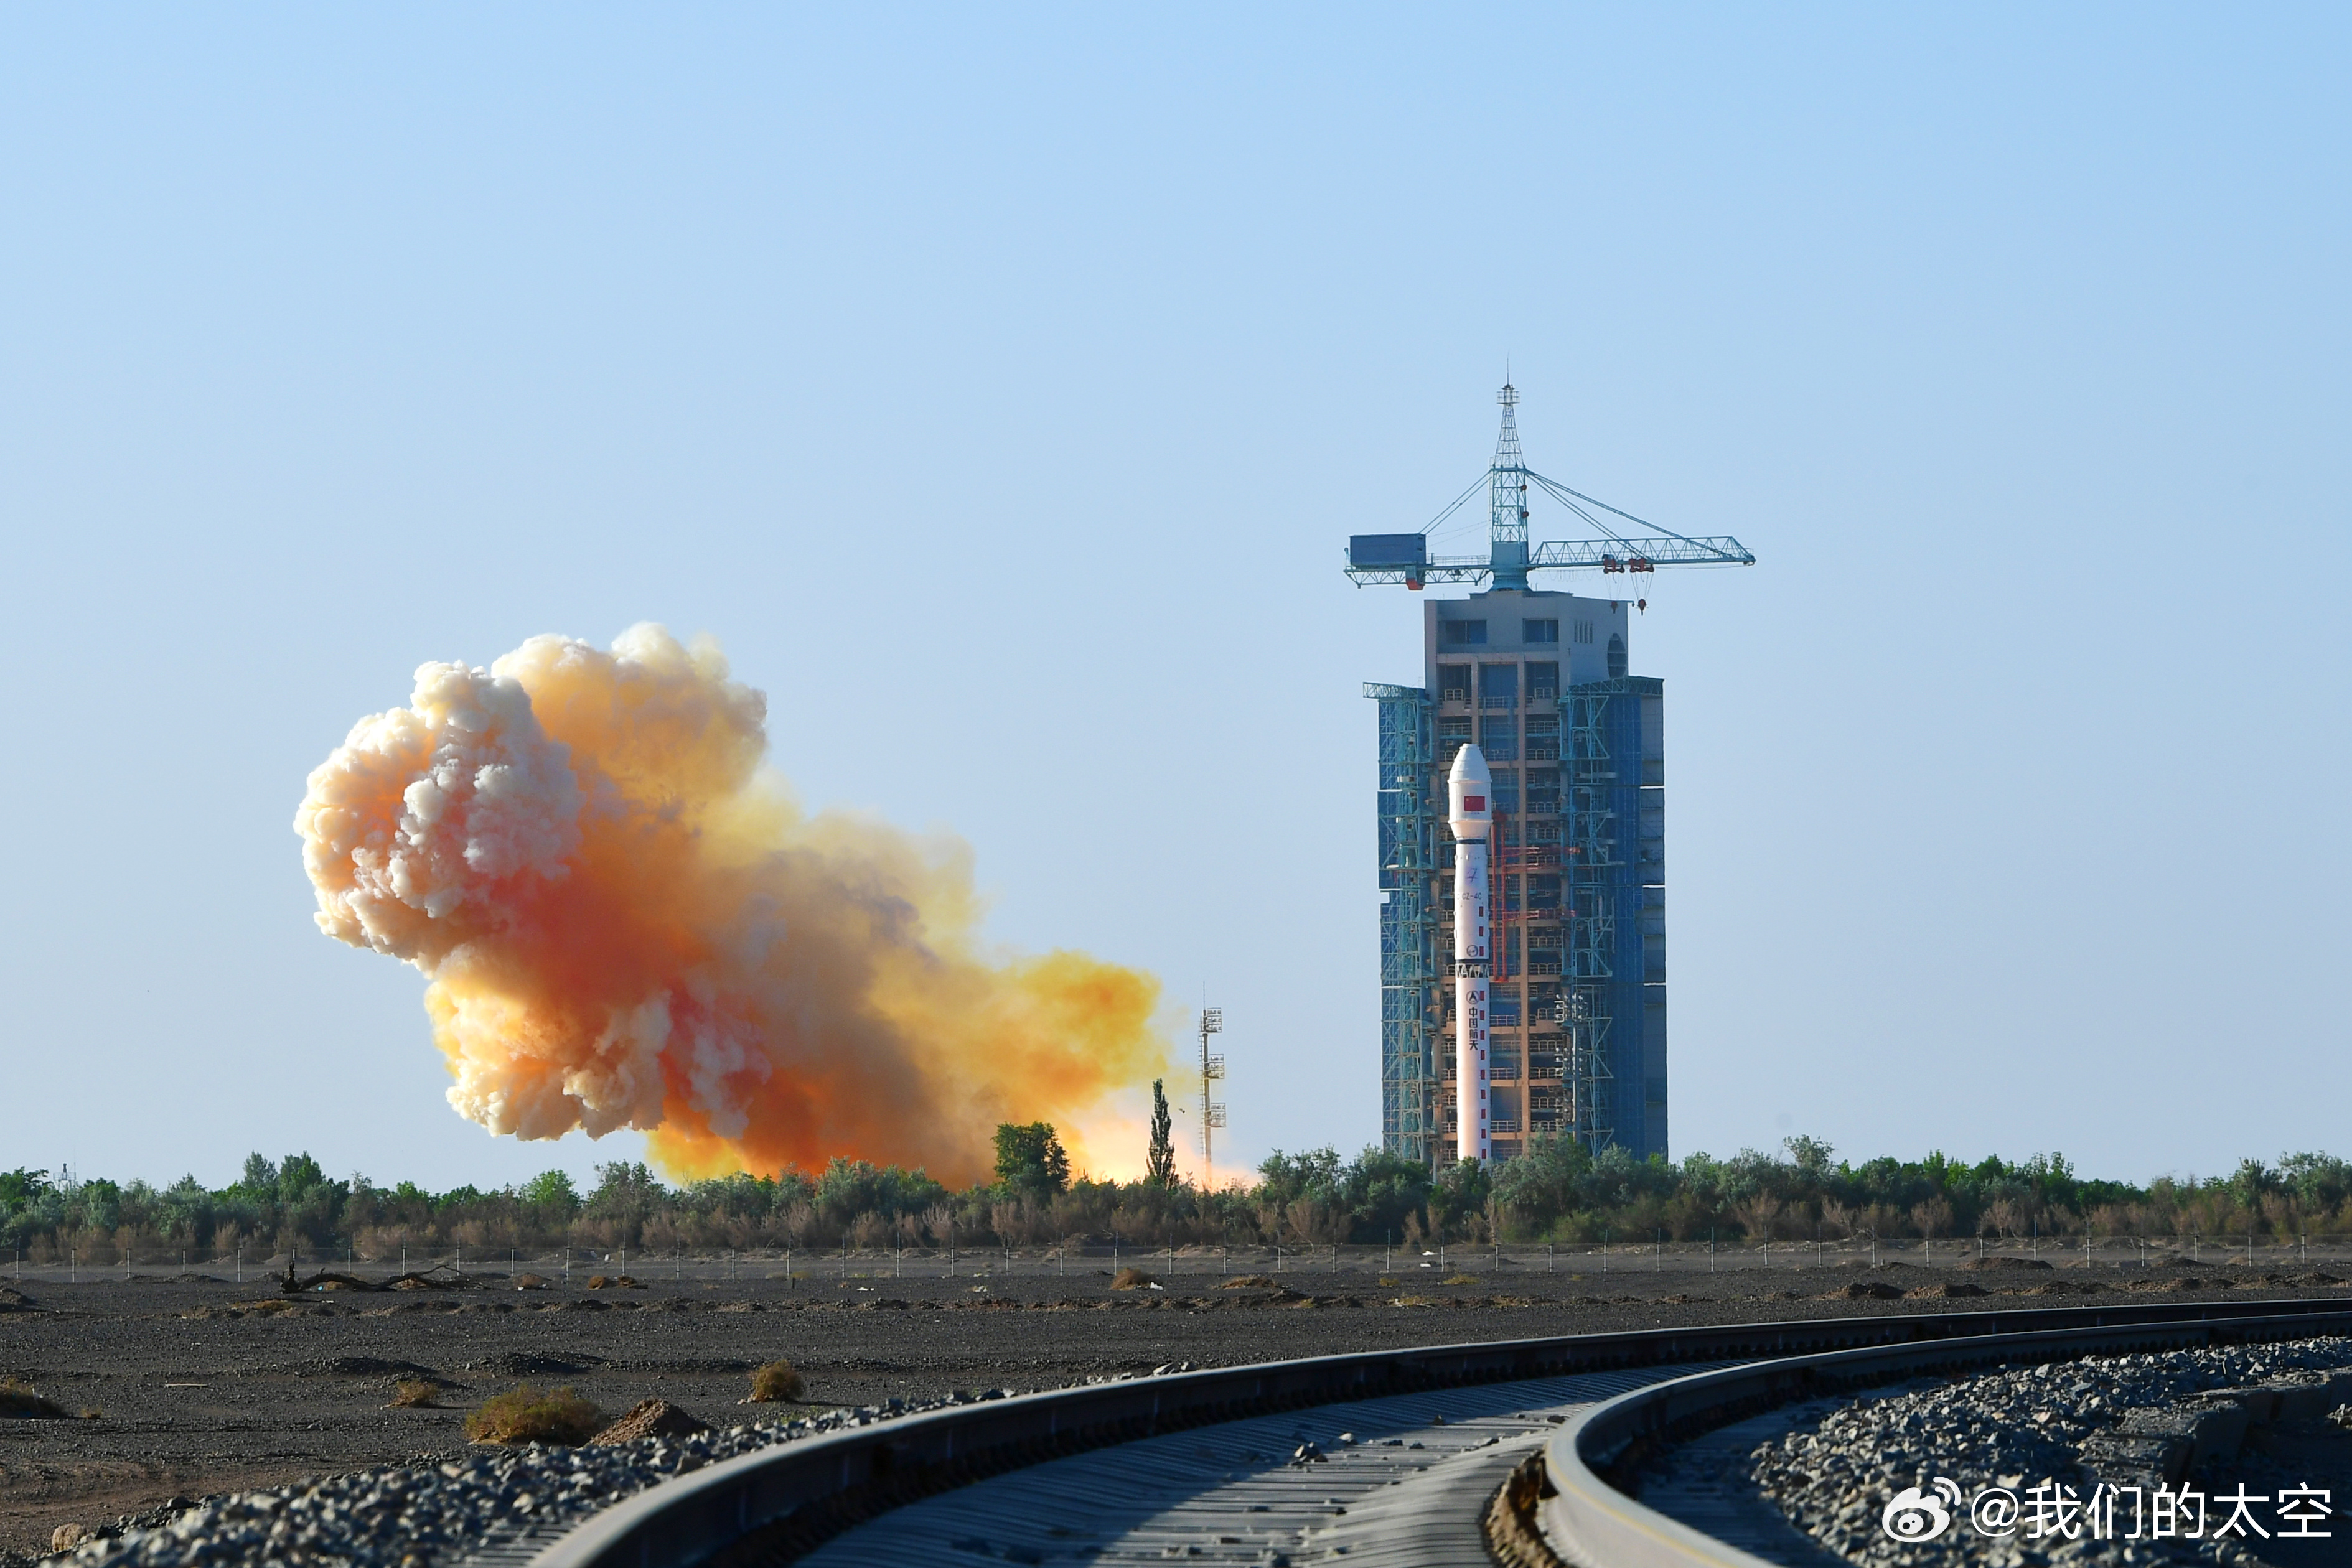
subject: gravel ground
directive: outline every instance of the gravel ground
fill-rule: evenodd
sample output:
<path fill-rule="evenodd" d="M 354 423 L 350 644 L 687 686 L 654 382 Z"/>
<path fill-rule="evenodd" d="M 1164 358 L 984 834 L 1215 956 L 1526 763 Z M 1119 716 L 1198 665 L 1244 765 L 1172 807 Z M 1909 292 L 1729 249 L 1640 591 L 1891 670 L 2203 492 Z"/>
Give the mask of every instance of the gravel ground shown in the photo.
<path fill-rule="evenodd" d="M 433 1467 L 393 1467 L 329 1477 L 287 1487 L 209 1499 L 188 1510 L 157 1509 L 109 1538 L 84 1542 L 63 1560 L 81 1568 L 217 1563 L 410 1565 L 447 1563 L 528 1527 L 569 1524 L 663 1479 L 767 1447 L 828 1431 L 860 1427 L 923 1408 L 894 1400 L 887 1406 L 833 1411 L 787 1421 L 748 1424 L 683 1437 L 576 1448 L 530 1446 L 461 1455 Z"/>
<path fill-rule="evenodd" d="M 1213 1260 L 1186 1260 L 1160 1291 L 1111 1291 L 1107 1271 L 974 1279 L 772 1279 L 590 1292 L 583 1283 L 520 1292 L 492 1278 L 458 1291 L 321 1293 L 279 1302 L 262 1287 L 193 1280 L 24 1286 L 36 1310 L 0 1312 L 0 1375 L 25 1379 L 68 1409 L 101 1412 L 90 1420 L 0 1420 L 0 1559 L 45 1552 L 60 1524 L 103 1530 L 126 1518 L 153 1524 L 234 1495 L 278 1494 L 275 1518 L 337 1511 L 353 1542 L 383 1518 L 439 1507 L 427 1500 L 471 1477 L 492 1476 L 512 1455 L 468 1448 L 461 1431 L 464 1410 L 520 1381 L 571 1385 L 611 1414 L 659 1396 L 719 1425 L 740 1418 L 750 1367 L 782 1356 L 809 1375 L 808 1406 L 799 1413 L 932 1406 L 965 1390 L 1029 1391 L 1175 1364 L 1216 1365 L 1394 1346 L 1764 1319 L 1953 1310 L 1952 1293 L 2053 1298 L 2032 1304 L 2090 1304 L 2149 1281 L 2116 1269 L 1969 1271 L 1898 1267 L 1610 1272 L 1608 1279 L 1522 1269 L 1446 1286 L 1430 1270 L 1391 1276 L 1313 1270 L 1285 1274 L 1282 1291 L 1220 1291 Z M 2283 1276 L 2247 1274 L 2181 1298 L 2242 1299 L 2315 1293 Z M 439 1384 L 441 1408 L 392 1407 L 393 1386 L 405 1377 Z M 593 1458 L 656 1473 L 691 1456 L 674 1440 L 667 1455 Z M 534 1504 L 581 1489 L 567 1469 L 561 1485 L 529 1489 Z M 775 1439 L 766 1428 L 710 1437 L 710 1446 Z M 446 1549 L 416 1553 L 422 1563 L 449 1561 Z"/>
<path fill-rule="evenodd" d="M 1981 1534 L 1969 1524 L 1969 1507 L 1983 1488 L 2005 1488 L 2024 1500 L 2042 1481 L 2063 1481 L 2084 1498 L 2119 1469 L 2101 1460 L 2101 1435 L 2116 1434 L 2134 1411 L 2179 1411 L 2189 1397 L 2208 1391 L 2325 1381 L 2324 1374 L 2352 1368 L 2352 1340 L 2336 1338 L 2266 1345 L 2106 1357 L 2020 1367 L 1965 1379 L 1904 1385 L 1811 1413 L 1782 1439 L 1755 1448 L 1751 1474 L 1758 1487 L 1800 1528 L 1850 1562 L 1874 1565 L 1949 1563 L 2352 1563 L 2352 1521 L 2337 1517 L 2328 1542 L 2285 1542 L 2274 1502 L 2283 1486 L 2308 1485 L 2330 1490 L 2333 1507 L 2352 1511 L 2352 1437 L 2322 1416 L 2252 1431 L 2242 1451 L 2211 1458 L 2185 1482 L 2214 1499 L 2239 1487 L 2271 1502 L 2248 1511 L 2274 1537 L 2212 1538 L 2231 1510 L 2209 1507 L 2205 1540 L 2093 1539 L 2086 1529 L 2071 1541 L 2048 1531 L 2037 1542 L 2032 1513 L 2007 1538 Z M 1898 1492 L 1915 1486 L 1932 1490 L 1937 1476 L 1958 1482 L 1960 1497 L 1950 1530 L 1930 1543 L 1906 1543 L 1887 1536 L 1881 1511 Z M 2115 1528 L 2119 1536 L 2132 1526 L 2128 1498 L 2117 1505 Z"/>

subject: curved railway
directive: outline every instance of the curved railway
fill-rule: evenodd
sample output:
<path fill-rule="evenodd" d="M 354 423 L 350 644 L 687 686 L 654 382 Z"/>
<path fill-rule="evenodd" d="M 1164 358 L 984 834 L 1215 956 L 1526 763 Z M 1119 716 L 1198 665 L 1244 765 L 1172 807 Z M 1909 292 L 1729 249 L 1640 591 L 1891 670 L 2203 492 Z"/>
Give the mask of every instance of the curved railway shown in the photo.
<path fill-rule="evenodd" d="M 741 1568 L 803 1562 L 830 1568 L 915 1562 L 1300 1563 L 1321 1561 L 1470 1568 L 1495 1561 L 1487 1532 L 1532 1526 L 1568 1558 L 1620 1568 L 1734 1568 L 1806 1558 L 1795 1537 L 1776 1552 L 1766 1531 L 1706 1531 L 1646 1507 L 1611 1481 L 1659 1448 L 1798 1400 L 1932 1374 L 1955 1374 L 2015 1362 L 2352 1333 L 2352 1302 L 2332 1300 L 1989 1311 L 1643 1331 L 1344 1355 L 1143 1378 L 966 1405 L 761 1451 L 658 1485 L 588 1520 L 536 1553 L 535 1568 Z M 1523 1509 L 1488 1508 L 1515 1469 L 1534 1476 L 1549 1484 L 1514 1487 Z"/>

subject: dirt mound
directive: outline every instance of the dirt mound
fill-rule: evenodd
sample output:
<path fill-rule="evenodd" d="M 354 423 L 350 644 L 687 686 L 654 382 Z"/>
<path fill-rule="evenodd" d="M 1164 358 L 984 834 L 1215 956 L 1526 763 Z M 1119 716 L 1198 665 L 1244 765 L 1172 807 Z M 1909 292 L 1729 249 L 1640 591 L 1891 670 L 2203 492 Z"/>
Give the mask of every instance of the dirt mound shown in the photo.
<path fill-rule="evenodd" d="M 2339 1278 L 2326 1273 L 2315 1271 L 2290 1277 L 2285 1283 L 2296 1286 L 2307 1287 L 2341 1285 L 2346 1282 Z"/>
<path fill-rule="evenodd" d="M 312 1291 L 373 1291 L 379 1288 L 376 1284 L 352 1275 L 337 1271 L 321 1271 L 298 1280 L 290 1266 L 279 1282 L 281 1293 L 291 1296 Z"/>
<path fill-rule="evenodd" d="M 1819 1298 L 1825 1300 L 1891 1300 L 1901 1299 L 1905 1293 L 1901 1288 L 1886 1282 L 1857 1281 Z"/>
<path fill-rule="evenodd" d="M 586 1355 L 562 1357 L 520 1353 L 504 1353 L 467 1364 L 467 1370 L 499 1376 L 513 1377 L 578 1375 L 604 1364 L 604 1358 Z"/>
<path fill-rule="evenodd" d="M 625 1274 L 608 1276 L 600 1274 L 592 1276 L 586 1283 L 589 1290 L 624 1289 L 636 1290 L 645 1288 L 636 1279 Z"/>
<path fill-rule="evenodd" d="M 1980 1297 L 1989 1293 L 1983 1287 L 1966 1281 L 1943 1281 L 1915 1288 L 1905 1293 L 1908 1299 L 1938 1299 Z"/>
<path fill-rule="evenodd" d="M 1987 1254 L 1960 1264 L 1961 1269 L 1971 1270 L 2048 1270 L 2053 1267 L 2048 1261 L 2034 1258 L 2021 1258 Z"/>
<path fill-rule="evenodd" d="M 589 1439 L 590 1444 L 609 1445 L 657 1437 L 686 1437 L 712 1429 L 708 1425 L 679 1407 L 659 1398 L 648 1398 L 640 1403 Z"/>
<path fill-rule="evenodd" d="M 432 1369 L 409 1361 L 352 1355 L 336 1357 L 316 1364 L 310 1370 L 320 1375 L 369 1377 L 388 1376 L 432 1378 L 436 1375 Z"/>
<path fill-rule="evenodd" d="M 531 1272 L 517 1276 L 512 1281 L 513 1289 L 519 1291 L 540 1291 L 549 1289 L 551 1282 L 546 1278 Z"/>
<path fill-rule="evenodd" d="M 31 1385 L 11 1378 L 0 1379 L 0 1418 L 65 1419 L 70 1417 L 70 1412 L 38 1394 Z"/>
<path fill-rule="evenodd" d="M 0 1312 L 36 1311 L 41 1310 L 34 1300 L 13 1287 L 0 1284 Z"/>

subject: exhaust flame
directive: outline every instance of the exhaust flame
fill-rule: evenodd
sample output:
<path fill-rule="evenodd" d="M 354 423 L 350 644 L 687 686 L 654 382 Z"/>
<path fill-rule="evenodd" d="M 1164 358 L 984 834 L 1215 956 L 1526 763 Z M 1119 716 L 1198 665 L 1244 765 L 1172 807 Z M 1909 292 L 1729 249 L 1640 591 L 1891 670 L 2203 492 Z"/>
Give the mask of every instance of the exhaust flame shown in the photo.
<path fill-rule="evenodd" d="M 492 1132 L 532 1140 L 639 1128 L 662 1166 L 685 1176 L 819 1166 L 835 1155 L 928 1167 L 943 1179 L 969 1182 L 989 1172 L 992 1130 L 1002 1121 L 1055 1120 L 1068 1135 L 1164 1067 L 1166 1046 L 1150 1026 L 1160 988 L 1152 977 L 1072 952 L 993 959 L 976 946 L 980 912 L 968 847 L 840 814 L 803 817 L 774 775 L 763 773 L 765 698 L 731 679 L 717 649 L 641 624 L 604 653 L 574 640 L 537 636 L 486 670 L 446 663 L 420 667 L 409 706 L 363 719 L 310 779 L 295 822 L 327 935 L 410 962 L 429 977 L 425 1008 L 454 1080 L 449 1103 Z"/>

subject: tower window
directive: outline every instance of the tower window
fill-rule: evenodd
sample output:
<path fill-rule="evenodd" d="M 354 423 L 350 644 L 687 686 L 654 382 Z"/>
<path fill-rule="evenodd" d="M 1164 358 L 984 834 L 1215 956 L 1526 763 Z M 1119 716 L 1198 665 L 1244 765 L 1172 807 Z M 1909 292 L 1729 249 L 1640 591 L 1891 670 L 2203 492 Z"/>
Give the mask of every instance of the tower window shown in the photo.
<path fill-rule="evenodd" d="M 1610 679 L 1622 678 L 1628 673 L 1628 656 L 1625 643 L 1622 636 L 1612 632 L 1607 647 L 1607 666 Z"/>
<path fill-rule="evenodd" d="M 1486 643 L 1487 639 L 1486 622 L 1483 620 L 1441 620 L 1439 623 L 1440 643 L 1457 646 Z"/>
<path fill-rule="evenodd" d="M 1559 640 L 1559 622 L 1556 619 L 1528 619 L 1523 622 L 1523 642 L 1527 643 L 1557 643 Z"/>

